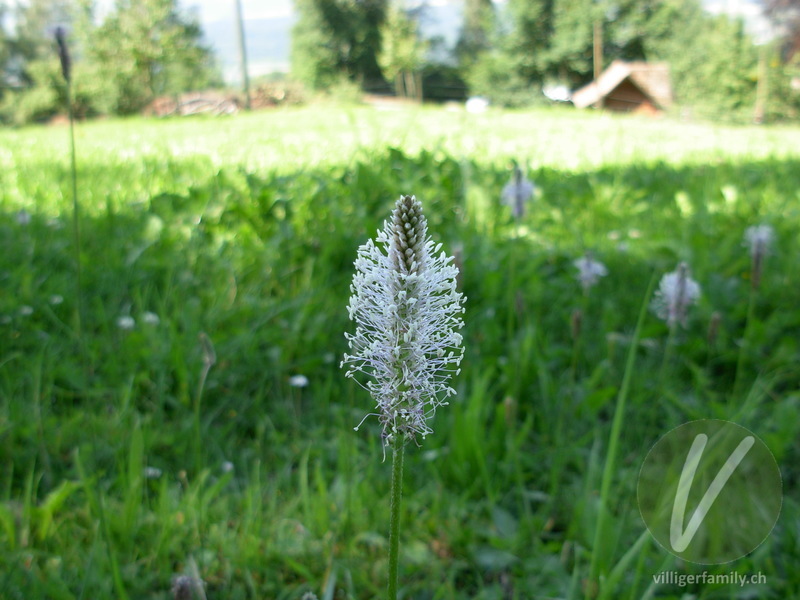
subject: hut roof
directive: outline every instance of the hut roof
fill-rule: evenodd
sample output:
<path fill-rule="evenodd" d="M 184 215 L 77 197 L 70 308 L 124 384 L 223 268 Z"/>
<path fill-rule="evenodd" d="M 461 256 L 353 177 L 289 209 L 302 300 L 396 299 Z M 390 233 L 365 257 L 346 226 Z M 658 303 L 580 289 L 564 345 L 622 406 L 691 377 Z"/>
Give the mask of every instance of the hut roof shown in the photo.
<path fill-rule="evenodd" d="M 665 63 L 629 62 L 615 60 L 600 76 L 597 80 L 574 92 L 572 98 L 574 105 L 580 108 L 584 108 L 594 104 L 609 95 L 622 83 L 628 79 L 646 96 L 651 100 L 656 107 L 664 109 L 670 107 L 673 101 L 670 79 L 669 66 Z"/>

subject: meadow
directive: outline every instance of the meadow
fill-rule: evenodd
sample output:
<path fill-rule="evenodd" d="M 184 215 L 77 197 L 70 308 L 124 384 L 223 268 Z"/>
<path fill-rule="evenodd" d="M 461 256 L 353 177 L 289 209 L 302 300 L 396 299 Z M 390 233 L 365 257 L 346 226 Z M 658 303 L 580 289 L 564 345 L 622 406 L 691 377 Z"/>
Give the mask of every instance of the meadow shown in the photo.
<path fill-rule="evenodd" d="M 800 597 L 800 304 L 800 128 L 733 127 L 557 110 L 491 111 L 477 115 L 431 107 L 390 110 L 325 104 L 212 119 L 98 121 L 76 125 L 81 269 L 75 255 L 68 129 L 58 126 L 0 130 L 0 599 L 168 599 L 176 576 L 201 577 L 207 599 L 299 599 L 311 591 L 323 600 L 381 598 L 386 586 L 390 475 L 376 418 L 353 430 L 374 407 L 372 399 L 340 370 L 355 251 L 383 224 L 400 194 L 415 194 L 423 203 L 433 238 L 458 259 L 466 302 L 462 372 L 452 383 L 459 394 L 431 422 L 434 434 L 406 451 L 400 590 L 407 599 L 727 599 Z M 637 508 L 636 481 L 647 452 L 660 437 L 681 423 L 704 418 L 729 420 L 755 431 L 775 456 L 783 479 L 783 507 L 775 529 L 755 551 L 731 564 L 700 565 L 674 558 L 650 537 Z M 703 291 L 686 324 L 671 330 L 650 308 L 654 284 L 684 260 Z M 516 159 L 539 188 L 524 217 L 517 221 L 499 199 Z M 745 230 L 762 223 L 776 230 L 758 287 L 753 286 Z M 763 573 L 765 583 L 655 583 L 654 576 L 669 569 L 684 574 Z M 591 251 L 609 273 L 584 294 L 573 261 Z"/>

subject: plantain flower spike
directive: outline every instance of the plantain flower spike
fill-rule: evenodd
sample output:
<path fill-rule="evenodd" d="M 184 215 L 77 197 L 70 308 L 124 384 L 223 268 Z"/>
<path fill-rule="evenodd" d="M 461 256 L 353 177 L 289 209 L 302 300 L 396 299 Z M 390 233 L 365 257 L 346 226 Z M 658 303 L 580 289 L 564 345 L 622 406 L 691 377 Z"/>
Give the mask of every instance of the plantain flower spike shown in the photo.
<path fill-rule="evenodd" d="M 600 278 L 606 276 L 608 272 L 605 266 L 600 262 L 594 259 L 591 253 L 587 252 L 585 256 L 574 261 L 573 265 L 578 269 L 578 273 L 577 277 L 583 288 L 584 292 L 588 294 L 590 288 L 597 284 Z"/>
<path fill-rule="evenodd" d="M 678 265 L 677 270 L 664 275 L 661 280 L 653 302 L 653 307 L 658 317 L 666 321 L 669 327 L 674 327 L 678 322 L 686 328 L 688 316 L 688 307 L 696 302 L 700 295 L 700 285 L 690 277 L 688 265 L 683 262 Z"/>
<path fill-rule="evenodd" d="M 501 199 L 502 203 L 510 207 L 514 218 L 518 220 L 525 216 L 526 209 L 526 205 L 532 198 L 536 192 L 536 188 L 535 184 L 526 178 L 518 165 L 514 161 L 512 178 L 504 187 L 501 194 Z"/>
<path fill-rule="evenodd" d="M 355 334 L 345 333 L 351 353 L 346 354 L 340 366 L 349 365 L 346 374 L 370 392 L 376 404 L 376 413 L 368 414 L 356 428 L 369 416 L 377 416 L 383 428 L 384 443 L 388 445 L 397 434 L 416 440 L 417 434 L 423 438 L 432 433 L 429 422 L 438 407 L 446 405 L 448 398 L 456 393 L 449 383 L 452 375 L 458 375 L 463 354 L 462 337 L 458 332 L 463 326 L 464 296 L 456 290 L 457 269 L 453 262 L 427 234 L 427 224 L 420 202 L 413 196 L 404 195 L 397 202 L 391 218 L 377 234 L 376 243 L 370 239 L 358 249 L 348 311 L 356 326 Z"/>
<path fill-rule="evenodd" d="M 66 82 L 71 82 L 71 60 L 66 40 L 66 32 L 64 28 L 59 26 L 55 30 L 54 34 L 58 50 L 59 57 L 61 65 L 62 74 Z"/>
<path fill-rule="evenodd" d="M 775 237 L 774 231 L 770 225 L 763 224 L 754 226 L 748 227 L 745 233 L 746 244 L 750 249 L 751 261 L 752 265 L 751 272 L 751 284 L 753 288 L 758 288 L 760 284 L 765 255 L 769 252 Z"/>

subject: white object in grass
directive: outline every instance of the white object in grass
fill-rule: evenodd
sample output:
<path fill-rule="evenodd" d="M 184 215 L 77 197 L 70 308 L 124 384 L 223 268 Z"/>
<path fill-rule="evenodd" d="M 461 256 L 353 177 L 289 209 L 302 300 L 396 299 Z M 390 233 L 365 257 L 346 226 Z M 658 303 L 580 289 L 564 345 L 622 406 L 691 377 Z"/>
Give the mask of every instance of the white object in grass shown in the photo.
<path fill-rule="evenodd" d="M 653 307 L 658 317 L 666 321 L 671 328 L 677 323 L 686 326 L 688 317 L 688 308 L 699 299 L 701 292 L 699 284 L 690 277 L 688 265 L 682 261 L 676 271 L 665 274 L 661 280 L 653 302 Z"/>
<path fill-rule="evenodd" d="M 578 259 L 573 262 L 574 266 L 578 269 L 578 280 L 587 294 L 589 289 L 598 283 L 599 279 L 607 275 L 608 271 L 604 264 L 596 260 L 592 257 L 591 253 L 587 253 L 585 256 Z"/>

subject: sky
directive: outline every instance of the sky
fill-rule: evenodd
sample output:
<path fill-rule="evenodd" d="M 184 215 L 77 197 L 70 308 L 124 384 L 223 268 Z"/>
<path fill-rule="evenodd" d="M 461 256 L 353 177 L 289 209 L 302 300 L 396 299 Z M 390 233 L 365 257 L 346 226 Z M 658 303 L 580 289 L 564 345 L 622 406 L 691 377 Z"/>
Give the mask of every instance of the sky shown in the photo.
<path fill-rule="evenodd" d="M 195 9 L 199 11 L 201 23 L 209 23 L 223 20 L 232 19 L 235 12 L 234 0 L 179 0 L 179 5 L 185 9 Z M 292 14 L 292 0 L 241 0 L 244 19 L 256 19 L 286 17 Z M 113 5 L 113 0 L 99 0 L 98 4 L 102 10 L 106 10 Z M 435 5 L 444 3 L 448 0 L 427 0 L 427 4 Z M 423 0 L 404 0 L 409 7 L 418 4 Z M 506 0 L 492 0 L 497 4 L 501 4 Z"/>
<path fill-rule="evenodd" d="M 179 0 L 179 6 L 184 9 L 194 9 L 198 11 L 202 23 L 210 23 L 234 18 L 235 10 L 235 0 Z M 256 19 L 282 17 L 289 16 L 292 12 L 292 0 L 241 0 L 244 19 Z M 97 4 L 100 12 L 108 11 L 113 4 L 113 0 L 99 0 Z"/>
<path fill-rule="evenodd" d="M 292 12 L 292 0 L 241 0 L 244 19 L 256 19 L 282 17 L 289 16 Z M 180 0 L 180 5 L 185 8 L 195 7 L 200 13 L 201 22 L 211 22 L 232 19 L 235 12 L 235 0 Z"/>
<path fill-rule="evenodd" d="M 235 13 L 235 0 L 179 0 L 179 4 L 183 9 L 197 10 L 202 24 L 232 19 Z M 702 0 L 704 5 L 709 12 L 734 14 L 747 17 L 751 24 L 754 19 L 758 24 L 755 29 L 760 30 L 753 33 L 763 35 L 763 18 L 759 19 L 760 8 L 757 0 Z M 241 0 L 244 19 L 258 19 L 286 17 L 292 14 L 292 0 Z M 113 0 L 99 0 L 100 11 L 108 10 L 113 3 Z M 408 6 L 418 4 L 423 0 L 404 0 Z M 447 0 L 427 0 L 427 4 L 441 4 Z M 506 0 L 492 0 L 497 4 L 501 4 Z"/>

